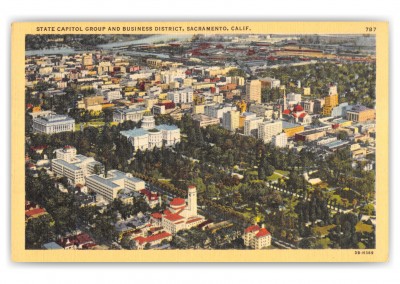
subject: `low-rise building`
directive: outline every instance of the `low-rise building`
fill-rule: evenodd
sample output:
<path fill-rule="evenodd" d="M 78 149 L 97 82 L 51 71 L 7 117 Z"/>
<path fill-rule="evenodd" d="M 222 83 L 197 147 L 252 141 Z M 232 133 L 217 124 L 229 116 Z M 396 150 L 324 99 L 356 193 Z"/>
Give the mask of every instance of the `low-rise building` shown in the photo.
<path fill-rule="evenodd" d="M 74 185 L 81 184 L 85 184 L 85 176 L 96 173 L 101 173 L 104 171 L 104 167 L 101 163 L 97 161 L 92 157 L 87 157 L 83 155 L 77 154 L 75 147 L 69 146 L 68 145 L 63 148 L 56 150 L 56 159 L 51 160 L 51 167 L 53 172 L 57 175 L 65 177 Z"/>
<path fill-rule="evenodd" d="M 137 107 L 137 108 L 118 109 L 113 112 L 113 121 L 116 122 L 122 123 L 122 122 L 130 120 L 131 121 L 138 122 L 142 119 L 146 109 L 141 107 Z"/>
<path fill-rule="evenodd" d="M 150 129 L 138 128 L 133 129 L 119 132 L 121 135 L 125 137 L 131 142 L 133 147 L 135 151 L 142 150 L 151 149 L 155 147 L 159 148 L 163 146 L 173 146 L 180 142 L 181 137 L 180 130 L 177 126 L 173 125 L 169 125 L 163 124 Z"/>
<path fill-rule="evenodd" d="M 260 249 L 265 248 L 271 246 L 272 236 L 270 232 L 265 228 L 263 224 L 261 228 L 257 225 L 253 225 L 245 229 L 244 232 L 243 237 L 245 246 L 250 247 L 254 249 Z"/>
<path fill-rule="evenodd" d="M 316 140 L 322 137 L 326 136 L 326 131 L 317 129 L 314 129 L 310 130 L 298 133 L 295 134 L 295 140 L 298 141 L 311 142 Z"/>
<path fill-rule="evenodd" d="M 57 133 L 69 131 L 74 131 L 75 129 L 75 120 L 72 118 L 66 115 L 51 115 L 43 117 L 39 116 L 35 118 L 33 118 L 33 132 L 36 133 L 52 134 Z"/>
<path fill-rule="evenodd" d="M 356 105 L 351 108 L 352 109 L 347 110 L 347 120 L 350 120 L 354 122 L 363 122 L 373 120 L 375 120 L 375 111 L 374 109 L 370 109 L 364 106 L 360 105 Z"/>
<path fill-rule="evenodd" d="M 137 249 L 141 250 L 145 248 L 148 243 L 150 247 L 155 246 L 161 244 L 163 240 L 171 241 L 172 239 L 172 235 L 169 233 L 164 231 L 164 232 L 157 233 L 146 237 L 140 236 L 134 238 L 135 242 L 135 245 Z"/>
<path fill-rule="evenodd" d="M 202 127 L 206 127 L 209 125 L 219 125 L 220 123 L 220 119 L 201 114 L 197 114 L 192 116 L 193 119 L 195 124 L 199 127 L 204 128 Z"/>
<path fill-rule="evenodd" d="M 170 203 L 168 208 L 163 212 L 162 217 L 162 227 L 168 232 L 174 234 L 181 230 L 189 229 L 198 225 L 204 222 L 205 218 L 197 213 L 197 191 L 195 186 L 188 186 L 188 202 L 186 203 L 185 199 L 181 198 L 174 198 Z"/>
<path fill-rule="evenodd" d="M 136 178 L 129 174 L 127 174 L 117 170 L 111 170 L 107 172 L 107 176 L 103 175 L 98 175 L 94 174 L 86 177 L 86 185 L 88 189 L 102 196 L 106 201 L 111 201 L 117 198 L 119 192 L 123 190 L 126 191 L 133 191 L 138 192 L 145 188 L 145 183 L 143 180 Z"/>
<path fill-rule="evenodd" d="M 283 132 L 287 135 L 288 138 L 293 137 L 294 137 L 296 133 L 299 133 L 304 131 L 304 125 L 294 124 L 296 123 L 291 123 L 284 121 L 282 123 Z"/>

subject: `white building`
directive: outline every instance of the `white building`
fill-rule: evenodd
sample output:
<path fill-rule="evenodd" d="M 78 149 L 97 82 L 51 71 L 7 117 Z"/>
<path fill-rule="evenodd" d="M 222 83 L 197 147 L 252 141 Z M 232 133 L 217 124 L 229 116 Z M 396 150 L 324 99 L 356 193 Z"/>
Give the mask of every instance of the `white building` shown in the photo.
<path fill-rule="evenodd" d="M 272 137 L 272 144 L 276 147 L 283 148 L 287 146 L 287 137 L 286 133 L 280 133 Z"/>
<path fill-rule="evenodd" d="M 168 125 L 164 124 L 154 127 L 163 133 L 162 134 L 162 142 L 163 142 L 165 146 L 172 146 L 180 142 L 181 137 L 180 130 L 177 126 L 173 125 Z"/>
<path fill-rule="evenodd" d="M 107 90 L 102 90 L 101 94 L 105 97 L 106 100 L 110 102 L 110 101 L 117 100 L 122 98 L 121 90 L 119 89 L 105 89 Z"/>
<path fill-rule="evenodd" d="M 245 246 L 250 247 L 254 249 L 260 249 L 268 247 L 271 245 L 272 236 L 270 232 L 265 228 L 263 224 L 261 228 L 257 225 L 253 225 L 245 229 L 243 237 Z"/>
<path fill-rule="evenodd" d="M 72 118 L 66 115 L 50 115 L 50 116 L 33 118 L 33 132 L 36 133 L 52 134 L 62 132 L 70 131 L 74 131 L 75 129 L 75 120 Z"/>
<path fill-rule="evenodd" d="M 122 122 L 130 120 L 131 121 L 138 122 L 142 119 L 145 112 L 145 108 L 139 107 L 137 108 L 118 109 L 113 112 L 113 121 L 116 122 L 122 123 Z"/>
<path fill-rule="evenodd" d="M 239 124 L 240 112 L 236 110 L 230 110 L 232 111 L 225 112 L 223 115 L 222 126 L 226 129 L 230 131 L 235 131 L 238 127 L 239 129 Z"/>
<path fill-rule="evenodd" d="M 124 136 L 131 142 L 133 146 L 135 151 L 140 150 L 152 149 L 155 147 L 159 148 L 163 146 L 174 146 L 175 144 L 180 142 L 181 137 L 180 130 L 177 126 L 173 125 L 167 125 L 163 124 L 149 129 L 142 128 L 138 128 L 130 130 L 125 131 L 121 131 L 120 134 Z"/>
<path fill-rule="evenodd" d="M 129 174 L 127 174 L 117 170 L 112 170 L 107 172 L 107 178 L 103 175 L 90 175 L 86 177 L 86 185 L 88 189 L 100 195 L 109 202 L 115 199 L 120 191 L 124 190 L 124 192 L 129 191 L 134 191 L 139 192 L 145 188 L 145 183 L 143 180 L 133 177 Z"/>
<path fill-rule="evenodd" d="M 205 220 L 204 216 L 198 215 L 197 210 L 197 192 L 196 187 L 192 185 L 188 187 L 188 195 L 187 202 L 182 198 L 175 198 L 171 201 L 168 209 L 164 210 L 161 222 L 164 229 L 168 232 L 174 234 L 181 230 L 189 229 L 198 225 Z"/>
<path fill-rule="evenodd" d="M 247 119 L 245 120 L 244 125 L 244 135 L 249 136 L 258 137 L 258 125 L 263 122 L 263 117 L 253 117 L 249 119 Z"/>
<path fill-rule="evenodd" d="M 236 110 L 236 106 L 234 106 L 227 104 L 225 105 L 218 104 L 214 105 L 206 105 L 204 109 L 204 114 L 207 116 L 222 119 L 224 113 L 225 113 L 229 111 Z"/>
<path fill-rule="evenodd" d="M 290 105 L 299 104 L 301 102 L 302 96 L 301 94 L 292 93 L 288 93 L 290 94 L 287 94 L 287 100 Z"/>
<path fill-rule="evenodd" d="M 244 86 L 245 82 L 245 78 L 240 76 L 233 76 L 235 77 L 231 77 L 231 83 L 235 84 L 239 86 Z"/>
<path fill-rule="evenodd" d="M 258 129 L 258 138 L 263 140 L 265 144 L 266 143 L 271 142 L 273 136 L 278 134 L 282 132 L 282 121 L 280 120 L 275 120 L 277 121 L 271 120 L 267 120 L 259 124 Z"/>
<path fill-rule="evenodd" d="M 253 104 L 251 105 L 250 106 L 249 111 L 255 113 L 257 117 L 264 117 L 270 119 L 271 119 L 274 111 L 272 105 L 260 104 Z"/>
<path fill-rule="evenodd" d="M 175 91 L 169 92 L 168 91 L 167 98 L 167 99 L 172 101 L 176 104 L 181 103 L 192 103 L 193 101 L 193 89 L 191 88 L 187 88 L 183 89 L 180 89 Z"/>
<path fill-rule="evenodd" d="M 173 81 L 176 81 L 177 79 L 183 81 L 186 77 L 186 72 L 185 74 L 186 68 L 178 68 L 176 69 L 165 71 L 161 71 L 160 73 L 161 81 L 164 83 L 168 84 Z"/>
<path fill-rule="evenodd" d="M 101 163 L 96 161 L 93 157 L 87 157 L 83 155 L 77 154 L 76 148 L 71 146 L 65 146 L 64 148 L 55 150 L 56 158 L 51 161 L 52 171 L 57 175 L 67 177 L 72 184 L 75 185 L 80 184 L 85 185 L 85 176 L 93 174 L 97 172 L 101 173 L 104 171 L 104 167 Z"/>
<path fill-rule="evenodd" d="M 155 121 L 154 117 L 151 113 L 150 111 L 146 111 L 143 115 L 141 127 L 144 129 L 148 130 L 149 129 L 153 129 L 155 126 Z"/>

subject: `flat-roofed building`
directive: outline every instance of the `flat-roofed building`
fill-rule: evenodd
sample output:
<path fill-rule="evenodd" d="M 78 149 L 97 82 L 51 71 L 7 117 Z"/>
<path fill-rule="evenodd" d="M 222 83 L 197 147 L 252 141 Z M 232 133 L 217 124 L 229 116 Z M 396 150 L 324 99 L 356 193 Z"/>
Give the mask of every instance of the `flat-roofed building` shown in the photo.
<path fill-rule="evenodd" d="M 236 110 L 232 110 L 223 114 L 223 121 L 222 126 L 226 129 L 230 131 L 235 131 L 238 127 L 239 129 L 240 112 Z"/>
<path fill-rule="evenodd" d="M 36 133 L 52 134 L 57 133 L 70 131 L 74 131 L 75 129 L 75 120 L 72 118 L 66 115 L 50 115 L 50 116 L 33 118 L 33 132 Z"/>
<path fill-rule="evenodd" d="M 326 131 L 318 129 L 312 129 L 314 130 L 310 130 L 298 133 L 295 134 L 295 140 L 298 141 L 311 142 L 316 140 L 322 137 L 326 136 Z"/>
<path fill-rule="evenodd" d="M 260 78 L 261 84 L 262 89 L 268 89 L 279 88 L 280 86 L 280 80 L 273 78 L 270 77 Z"/>
<path fill-rule="evenodd" d="M 283 148 L 287 146 L 287 135 L 284 133 L 280 133 L 272 137 L 272 144 L 276 147 Z"/>
<path fill-rule="evenodd" d="M 133 147 L 135 151 L 140 150 L 152 149 L 155 147 L 160 148 L 164 145 L 165 146 L 173 146 L 180 142 L 180 130 L 177 126 L 173 125 L 169 125 L 163 124 L 150 129 L 138 128 L 119 132 L 121 135 L 125 137 L 131 142 Z"/>
<path fill-rule="evenodd" d="M 287 136 L 288 138 L 293 137 L 294 137 L 296 133 L 299 133 L 304 131 L 304 125 L 301 125 L 284 121 L 282 121 L 282 125 L 283 131 Z"/>
<path fill-rule="evenodd" d="M 251 102 L 253 101 L 257 103 L 261 103 L 261 81 L 259 80 L 247 80 L 246 83 L 246 100 L 247 102 Z"/>
<path fill-rule="evenodd" d="M 168 91 L 167 98 L 167 99 L 173 101 L 175 104 L 180 103 L 192 103 L 193 101 L 193 89 L 191 88 L 187 88 L 185 89 L 181 89 L 169 92 Z"/>
<path fill-rule="evenodd" d="M 262 121 L 264 122 L 258 124 L 258 138 L 263 140 L 265 144 L 266 143 L 271 142 L 273 136 L 278 134 L 282 132 L 282 121 L 280 120 L 269 120 L 265 121 Z"/>
<path fill-rule="evenodd" d="M 206 127 L 209 125 L 218 125 L 220 124 L 220 120 L 221 119 L 212 117 L 202 114 L 197 114 L 192 116 L 193 119 L 195 124 L 199 127 L 204 128 L 202 127 Z"/>
<path fill-rule="evenodd" d="M 56 159 L 53 159 L 51 162 L 52 171 L 57 175 L 67 177 L 73 185 L 80 184 L 84 185 L 85 181 L 84 177 L 91 174 L 97 173 L 101 173 L 104 171 L 104 167 L 101 163 L 97 161 L 92 157 L 87 157 L 83 155 L 77 154 L 75 147 L 69 146 L 65 146 L 64 148 L 56 150 Z"/>
<path fill-rule="evenodd" d="M 352 109 L 347 110 L 347 120 L 350 120 L 356 122 L 363 122 L 373 120 L 375 120 L 375 110 L 373 109 L 371 109 L 361 105 L 356 105 L 351 108 Z"/>
<path fill-rule="evenodd" d="M 146 109 L 141 107 L 137 107 L 137 108 L 118 109 L 113 112 L 113 121 L 116 122 L 122 123 L 122 122 L 130 120 L 130 121 L 139 122 L 143 117 L 144 112 L 145 114 Z"/>
<path fill-rule="evenodd" d="M 108 171 L 107 176 L 101 175 L 90 175 L 86 177 L 86 185 L 88 189 L 99 194 L 103 197 L 108 201 L 112 201 L 118 197 L 118 193 L 123 190 L 139 192 L 145 188 L 145 183 L 143 180 L 133 177 L 129 174 L 127 174 L 117 170 Z"/>
<path fill-rule="evenodd" d="M 260 117 L 253 117 L 244 121 L 244 135 L 249 136 L 257 137 L 258 139 L 258 124 L 263 122 L 264 118 Z"/>

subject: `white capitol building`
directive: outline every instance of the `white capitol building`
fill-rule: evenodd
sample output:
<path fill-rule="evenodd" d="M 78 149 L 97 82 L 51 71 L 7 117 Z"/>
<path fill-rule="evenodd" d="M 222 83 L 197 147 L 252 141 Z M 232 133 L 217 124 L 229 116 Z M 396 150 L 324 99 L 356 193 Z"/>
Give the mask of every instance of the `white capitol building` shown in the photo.
<path fill-rule="evenodd" d="M 140 150 L 152 149 L 156 147 L 160 148 L 163 145 L 168 146 L 172 146 L 180 142 L 180 130 L 177 126 L 164 124 L 156 126 L 154 117 L 148 110 L 143 116 L 142 123 L 142 127 L 124 131 L 119 132 L 121 135 L 126 137 L 132 144 L 135 150 L 135 151 Z"/>

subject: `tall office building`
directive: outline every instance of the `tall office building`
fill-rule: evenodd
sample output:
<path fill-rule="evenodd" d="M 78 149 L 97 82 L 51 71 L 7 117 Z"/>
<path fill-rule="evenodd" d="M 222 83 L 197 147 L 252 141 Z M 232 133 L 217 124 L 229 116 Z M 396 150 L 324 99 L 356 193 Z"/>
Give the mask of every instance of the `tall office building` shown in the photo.
<path fill-rule="evenodd" d="M 228 130 L 233 131 L 235 131 L 238 127 L 239 129 L 240 112 L 236 110 L 232 110 L 223 114 L 223 127 Z"/>
<path fill-rule="evenodd" d="M 273 136 L 274 136 L 282 132 L 282 121 L 280 120 L 268 120 L 258 124 L 258 138 L 263 140 L 265 144 L 266 143 L 271 142 Z"/>
<path fill-rule="evenodd" d="M 261 81 L 259 80 L 247 80 L 246 83 L 246 101 L 251 102 L 249 101 L 254 101 L 258 103 L 261 103 Z"/>

